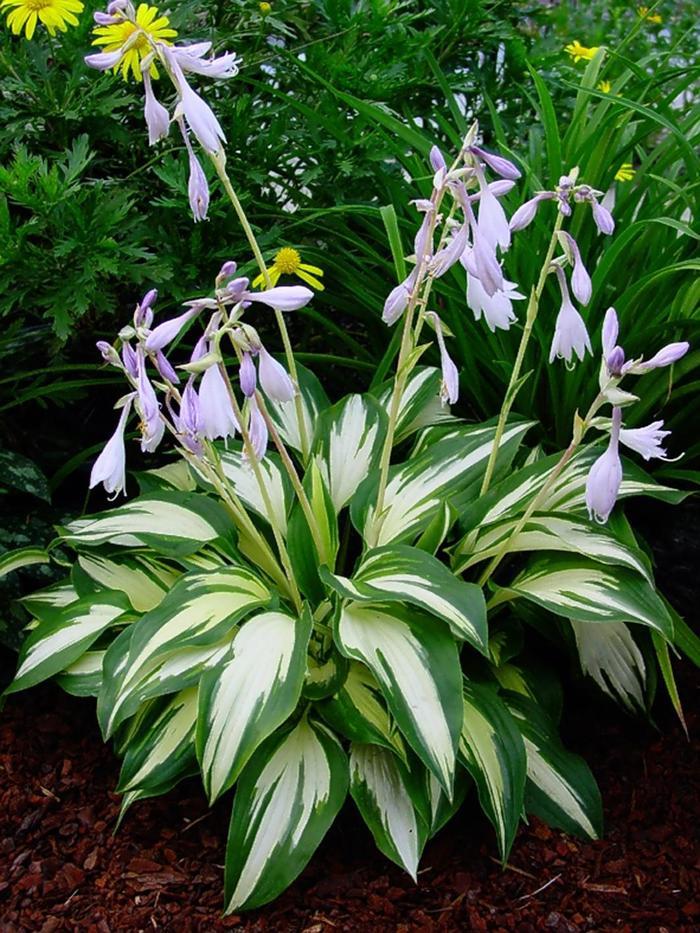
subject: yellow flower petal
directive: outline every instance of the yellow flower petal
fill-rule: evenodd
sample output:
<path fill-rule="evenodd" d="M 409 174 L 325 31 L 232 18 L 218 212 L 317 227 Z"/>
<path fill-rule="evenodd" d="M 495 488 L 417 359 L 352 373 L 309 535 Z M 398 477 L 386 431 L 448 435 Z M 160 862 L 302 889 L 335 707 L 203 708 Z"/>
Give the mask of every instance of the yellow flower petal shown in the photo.
<path fill-rule="evenodd" d="M 316 275 L 320 276 L 324 276 L 324 271 L 318 267 L 305 263 L 301 263 L 299 268 Z"/>
<path fill-rule="evenodd" d="M 324 285 L 317 279 L 311 275 L 306 272 L 300 267 L 297 271 L 296 275 L 301 279 L 309 284 L 314 288 L 319 291 L 324 290 Z"/>
<path fill-rule="evenodd" d="M 34 34 L 37 22 L 38 17 L 36 12 L 32 11 L 27 21 L 25 34 L 27 38 L 31 40 Z"/>

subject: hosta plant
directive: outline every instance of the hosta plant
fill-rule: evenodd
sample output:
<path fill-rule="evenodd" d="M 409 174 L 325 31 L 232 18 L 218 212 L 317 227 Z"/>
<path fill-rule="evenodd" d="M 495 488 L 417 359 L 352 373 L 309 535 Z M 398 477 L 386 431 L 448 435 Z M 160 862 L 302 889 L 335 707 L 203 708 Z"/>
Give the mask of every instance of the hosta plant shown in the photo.
<path fill-rule="evenodd" d="M 349 796 L 383 852 L 415 878 L 422 849 L 473 791 L 494 828 L 499 854 L 506 861 L 521 817 L 529 812 L 569 832 L 593 838 L 601 833 L 601 798 L 589 767 L 560 742 L 558 680 L 539 660 L 545 639 L 628 708 L 644 712 L 651 703 L 656 663 L 678 707 L 669 654 L 675 643 L 697 659 L 697 641 L 656 591 L 649 560 L 615 502 L 640 493 L 675 502 L 680 496 L 620 457 L 620 444 L 647 458 L 665 456 L 663 423 L 625 430 L 622 415 L 644 389 L 629 379 L 674 363 L 688 347 L 622 348 L 612 307 L 602 323 L 600 376 L 572 425 L 571 443 L 562 454 L 542 455 L 535 425 L 510 414 L 521 385 L 523 355 L 536 321 L 551 331 L 550 365 L 571 365 L 593 344 L 574 302 L 588 303 L 592 285 L 577 243 L 565 228 L 572 213 L 609 234 L 614 218 L 574 169 L 523 205 L 509 222 L 497 198 L 518 183 L 514 164 L 480 147 L 473 126 L 450 164 L 436 148 L 431 152 L 432 194 L 414 205 L 420 216 L 408 277 L 388 291 L 382 318 L 401 333 L 394 377 L 372 393 L 354 393 L 333 404 L 316 376 L 296 363 L 285 319 L 314 298 L 306 286 L 272 284 L 252 229 L 226 173 L 222 131 L 212 111 L 188 83 L 188 72 L 227 78 L 236 70 L 233 56 L 209 60 L 204 45 L 172 47 L 142 31 L 142 39 L 89 57 L 93 66 L 122 68 L 126 51 L 144 76 L 156 61 L 176 88 L 174 115 L 186 141 L 191 170 L 190 203 L 196 220 L 205 216 L 210 194 L 189 136 L 210 157 L 247 235 L 262 280 L 258 290 L 233 260 L 223 264 L 208 294 L 191 300 L 177 317 L 160 320 L 156 290 L 146 292 L 114 343 L 98 343 L 104 360 L 125 378 L 115 431 L 93 466 L 91 481 L 116 497 L 125 491 L 125 433 L 135 410 L 142 451 L 152 452 L 168 443 L 178 457 L 138 476 L 140 494 L 107 510 L 69 522 L 45 552 L 18 551 L 4 559 L 4 569 L 49 559 L 67 568 L 64 580 L 23 600 L 32 617 L 10 694 L 52 677 L 73 694 L 96 697 L 99 726 L 124 760 L 119 782 L 125 812 L 140 799 L 165 793 L 186 776 L 199 774 L 210 802 L 233 790 L 225 882 L 225 911 L 255 908 L 277 896 L 301 871 Z M 489 324 L 515 318 L 514 299 L 524 302 L 522 339 L 500 415 L 492 422 L 474 425 L 456 416 L 460 377 L 447 349 L 451 335 L 431 306 L 431 284 L 459 261 L 467 271 L 471 295 Z M 545 256 L 532 256 L 533 281 L 515 286 L 506 277 L 508 247 L 538 212 L 547 212 L 553 232 Z M 146 121 L 154 142 L 168 130 L 169 114 L 146 80 Z M 277 321 L 284 353 L 281 361 L 272 356 L 256 328 L 269 314 Z M 124 21 L 140 29 L 130 4 L 117 0 L 101 18 L 103 31 Z M 547 277 L 555 277 L 562 295 L 557 318 L 540 306 Z M 442 369 L 422 366 L 421 356 L 434 339 Z M 603 451 L 589 435 L 597 429 L 606 438 Z"/>

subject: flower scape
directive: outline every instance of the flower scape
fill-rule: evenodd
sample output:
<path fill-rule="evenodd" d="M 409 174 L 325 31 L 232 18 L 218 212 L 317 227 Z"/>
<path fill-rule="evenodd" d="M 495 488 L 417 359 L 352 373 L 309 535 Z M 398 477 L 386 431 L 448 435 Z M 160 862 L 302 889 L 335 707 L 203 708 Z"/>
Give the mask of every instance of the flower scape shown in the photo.
<path fill-rule="evenodd" d="M 669 655 L 688 634 L 656 587 L 650 562 L 621 510 L 624 498 L 646 495 L 679 502 L 683 494 L 654 480 L 639 463 L 676 459 L 679 444 L 660 416 L 640 425 L 634 414 L 655 376 L 672 374 L 691 349 L 685 339 L 643 344 L 622 324 L 614 294 L 597 310 L 598 269 L 616 230 L 613 199 L 572 164 L 526 188 L 526 159 L 484 141 L 484 128 L 473 120 L 451 148 L 427 147 L 410 212 L 410 237 L 396 226 L 401 261 L 375 315 L 396 349 L 383 378 L 340 399 L 300 362 L 289 322 L 334 290 L 333 276 L 304 261 L 301 248 L 281 246 L 269 265 L 227 169 L 226 132 L 195 81 L 228 81 L 239 73 L 236 53 L 212 54 L 212 42 L 184 42 L 155 7 L 116 0 L 98 13 L 88 67 L 142 85 L 145 130 L 153 147 L 176 125 L 188 160 L 188 206 L 194 223 L 206 222 L 212 195 L 227 197 L 248 249 L 212 266 L 210 280 L 174 313 L 150 280 L 135 296 L 109 339 L 96 342 L 102 363 L 123 382 L 105 445 L 92 463 L 88 486 L 109 498 L 107 509 L 66 522 L 38 561 L 55 561 L 64 576 L 23 600 L 32 617 L 8 695 L 55 677 L 68 692 L 95 698 L 99 728 L 123 760 L 118 786 L 126 822 L 144 798 L 165 794 L 186 777 L 198 775 L 208 802 L 231 799 L 223 900 L 224 914 L 254 909 L 275 899 L 305 868 L 345 801 L 351 800 L 383 853 L 416 880 L 424 845 L 475 800 L 493 826 L 495 848 L 504 865 L 526 813 L 574 835 L 596 840 L 603 831 L 601 795 L 590 767 L 559 738 L 559 710 L 541 684 L 558 676 L 537 656 L 542 632 L 567 665 L 572 658 L 629 711 L 646 712 L 657 666 L 674 697 Z M 545 336 L 541 368 L 564 379 L 578 366 L 590 372 L 563 450 L 532 419 L 516 413 L 534 335 Z M 454 347 L 482 332 L 515 347 L 497 417 L 469 422 L 458 407 L 468 373 Z M 39 21 L 52 33 L 74 24 L 79 0 L 3 0 L 11 30 L 31 37 Z M 537 228 L 546 230 L 545 246 L 516 267 L 511 254 Z M 137 445 L 143 455 L 169 454 L 132 483 L 127 466 Z M 458 331 L 439 287 L 449 277 L 460 284 Z M 607 178 L 629 182 L 635 171 L 614 152 Z M 565 49 L 576 63 L 600 53 L 575 41 Z M 34 559 L 23 550 L 10 556 L 19 568 Z M 202 161 L 217 175 L 212 193 Z"/>

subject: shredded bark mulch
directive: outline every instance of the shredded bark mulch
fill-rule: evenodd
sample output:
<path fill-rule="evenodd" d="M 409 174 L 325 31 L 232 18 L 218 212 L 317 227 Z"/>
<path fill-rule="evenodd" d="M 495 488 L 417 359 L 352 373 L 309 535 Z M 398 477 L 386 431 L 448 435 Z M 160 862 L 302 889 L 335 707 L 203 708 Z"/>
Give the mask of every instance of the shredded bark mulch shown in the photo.
<path fill-rule="evenodd" d="M 691 740 L 687 740 L 666 702 L 658 703 L 657 729 L 624 716 L 614 705 L 585 693 L 575 696 L 563 728 L 566 744 L 586 757 L 600 784 L 605 807 L 605 839 L 587 844 L 534 821 L 520 831 L 505 870 L 499 865 L 493 834 L 472 796 L 459 815 L 427 846 L 417 884 L 381 856 L 352 808 L 347 806 L 299 880 L 273 904 L 247 915 L 221 918 L 224 853 L 229 802 L 208 809 L 195 779 L 184 783 L 164 797 L 135 804 L 118 833 L 113 835 L 120 800 L 113 793 L 119 764 L 99 737 L 92 702 L 68 697 L 52 684 L 10 698 L 0 720 L 0 933 L 166 931 L 270 930 L 327 933 L 334 931 L 554 931 L 558 933 L 616 930 L 628 933 L 700 930 L 699 798 L 698 787 L 700 704 L 694 670 L 680 665 L 680 683 Z M 668 531 L 666 565 L 676 571 L 671 596 L 692 621 L 696 583 L 687 541 Z"/>

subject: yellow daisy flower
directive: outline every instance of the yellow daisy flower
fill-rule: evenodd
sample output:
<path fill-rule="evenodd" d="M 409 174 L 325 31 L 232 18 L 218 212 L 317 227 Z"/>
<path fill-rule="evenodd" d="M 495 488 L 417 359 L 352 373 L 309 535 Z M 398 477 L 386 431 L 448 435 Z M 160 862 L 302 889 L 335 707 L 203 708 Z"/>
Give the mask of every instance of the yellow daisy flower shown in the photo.
<path fill-rule="evenodd" d="M 610 81 L 606 80 L 602 80 L 597 86 L 598 90 L 599 90 L 603 93 L 608 94 L 611 92 L 612 85 Z"/>
<path fill-rule="evenodd" d="M 276 285 L 281 275 L 295 275 L 317 290 L 324 290 L 324 285 L 315 277 L 324 275 L 324 271 L 315 266 L 302 262 L 300 253 L 292 247 L 283 247 L 277 253 L 268 271 L 270 282 L 272 286 Z M 253 287 L 258 287 L 264 284 L 264 278 L 261 273 L 253 281 Z"/>
<path fill-rule="evenodd" d="M 599 49 L 599 47 L 585 47 L 576 40 L 563 48 L 573 59 L 575 63 L 582 60 L 592 60 L 594 56 Z"/>
<path fill-rule="evenodd" d="M 261 0 L 263 1 L 259 3 L 259 10 L 262 16 L 266 16 L 270 14 L 272 10 L 271 4 L 265 0 Z"/>
<path fill-rule="evenodd" d="M 651 13 L 649 11 L 649 7 L 645 6 L 638 6 L 637 11 L 638 15 L 643 19 L 652 24 L 661 24 L 663 20 L 661 15 L 655 12 Z"/>
<path fill-rule="evenodd" d="M 167 45 L 172 45 L 171 40 L 177 36 L 177 32 L 169 26 L 169 19 L 165 16 L 160 16 L 158 9 L 145 3 L 141 3 L 136 11 L 136 25 L 128 20 L 111 25 L 95 27 L 94 33 L 97 37 L 92 44 L 96 46 L 102 46 L 102 52 L 117 52 L 136 32 L 138 35 L 113 70 L 122 72 L 123 77 L 126 81 L 130 70 L 137 81 L 142 80 L 141 62 L 152 50 L 149 39 L 160 41 Z M 151 65 L 150 73 L 153 78 L 158 78 L 158 73 L 155 65 Z M 37 2 L 37 0 L 25 0 L 25 2 Z"/>
<path fill-rule="evenodd" d="M 624 163 L 619 168 L 614 177 L 615 180 L 621 182 L 626 182 L 631 180 L 634 178 L 635 174 L 632 163 Z"/>
<path fill-rule="evenodd" d="M 51 36 L 55 35 L 57 30 L 65 32 L 69 25 L 78 26 L 78 19 L 74 14 L 83 12 L 84 4 L 79 0 L 0 0 L 0 10 L 7 13 L 7 25 L 16 36 L 24 30 L 27 39 L 32 39 L 38 22 L 44 25 Z"/>

